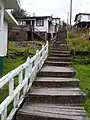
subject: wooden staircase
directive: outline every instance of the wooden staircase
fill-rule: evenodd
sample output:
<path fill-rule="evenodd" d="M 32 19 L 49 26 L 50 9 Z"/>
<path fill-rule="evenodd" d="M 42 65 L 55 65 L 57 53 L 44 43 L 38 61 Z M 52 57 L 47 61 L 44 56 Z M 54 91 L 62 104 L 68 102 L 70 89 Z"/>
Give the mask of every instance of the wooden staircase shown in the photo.
<path fill-rule="evenodd" d="M 71 67 L 71 63 L 70 52 L 66 43 L 64 39 L 64 43 L 63 45 L 63 41 L 60 41 L 63 35 L 59 35 L 60 39 L 57 39 L 52 48 L 51 49 L 50 55 L 47 60 L 40 72 L 39 72 L 37 77 L 33 84 L 32 88 L 31 89 L 27 95 L 26 98 L 24 105 L 21 107 L 17 113 L 17 115 L 16 119 L 19 120 L 61 120 L 87 120 L 87 117 L 86 112 L 84 109 L 85 95 L 79 88 L 80 81 L 78 79 L 74 78 L 76 73 L 76 71 Z"/>

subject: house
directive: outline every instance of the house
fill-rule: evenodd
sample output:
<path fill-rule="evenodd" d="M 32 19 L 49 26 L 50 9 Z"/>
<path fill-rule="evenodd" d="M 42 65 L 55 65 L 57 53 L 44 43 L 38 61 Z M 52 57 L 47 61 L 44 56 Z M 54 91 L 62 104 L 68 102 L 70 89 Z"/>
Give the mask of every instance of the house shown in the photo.
<path fill-rule="evenodd" d="M 8 24 L 17 25 L 18 23 L 17 22 L 8 10 L 9 9 L 17 9 L 20 7 L 20 3 L 19 0 L 0 0 L 0 72 L 2 68 L 1 65 L 2 67 L 2 63 L 4 56 L 8 55 L 7 54 L 7 47 L 8 33 Z"/>
<path fill-rule="evenodd" d="M 7 0 L 3 1 L 5 0 L 0 0 L 0 40 L 1 38 L 0 43 L 0 57 L 6 56 L 7 54 L 7 46 L 8 32 L 8 24 L 17 25 L 18 23 L 17 22 L 8 10 L 9 9 L 17 9 L 21 6 L 20 5 L 18 0 Z"/>
<path fill-rule="evenodd" d="M 21 18 L 17 19 L 19 26 L 20 27 L 15 27 L 15 26 L 12 28 L 10 33 L 11 37 L 15 38 L 17 41 L 27 41 L 35 39 L 43 40 L 42 39 L 44 40 L 49 39 L 52 37 L 54 37 L 58 30 L 58 26 L 59 24 L 60 18 L 52 18 L 52 16 L 32 16 L 34 17 L 29 17 Z M 15 37 L 16 35 L 16 39 Z"/>
<path fill-rule="evenodd" d="M 88 26 L 89 28 L 90 24 L 90 13 L 78 13 L 80 14 L 76 14 L 75 19 L 75 26 L 82 28 L 85 28 L 83 27 Z"/>
<path fill-rule="evenodd" d="M 57 17 L 58 18 L 53 18 L 54 29 L 53 33 L 57 33 L 58 31 L 59 26 L 61 19 Z"/>

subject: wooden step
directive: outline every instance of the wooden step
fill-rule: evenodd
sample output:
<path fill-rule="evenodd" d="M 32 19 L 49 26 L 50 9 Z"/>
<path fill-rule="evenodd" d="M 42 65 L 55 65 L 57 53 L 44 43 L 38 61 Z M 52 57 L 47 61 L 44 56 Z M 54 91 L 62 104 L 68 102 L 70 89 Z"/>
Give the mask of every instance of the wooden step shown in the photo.
<path fill-rule="evenodd" d="M 79 88 L 33 88 L 33 90 L 32 88 L 28 94 L 27 99 L 28 103 L 29 101 L 35 103 L 42 103 L 57 104 L 78 104 L 83 105 L 83 104 L 85 101 L 85 94 L 82 92 L 81 92 Z"/>
<path fill-rule="evenodd" d="M 51 48 L 57 48 L 68 49 L 68 47 L 66 46 L 55 45 Z"/>
<path fill-rule="evenodd" d="M 70 57 L 70 54 L 56 54 L 50 53 L 50 56 L 55 57 Z"/>
<path fill-rule="evenodd" d="M 49 66 L 44 66 L 38 74 L 38 76 L 43 77 L 62 77 L 71 78 L 75 76 L 76 72 L 73 68 L 63 67 Z"/>
<path fill-rule="evenodd" d="M 67 57 L 49 57 L 48 56 L 47 61 L 51 61 L 60 62 L 71 62 L 71 58 Z"/>
<path fill-rule="evenodd" d="M 50 61 L 46 61 L 45 63 L 46 65 L 55 66 L 59 66 L 63 67 L 67 66 L 71 66 L 73 64 L 70 62 L 60 62 Z"/>
<path fill-rule="evenodd" d="M 61 50 L 65 50 L 63 49 L 68 50 L 68 47 L 63 47 L 57 46 L 53 46 L 52 49 Z"/>
<path fill-rule="evenodd" d="M 62 48 L 58 47 L 60 48 L 55 47 L 51 48 L 51 50 L 55 51 L 53 50 L 64 51 L 68 51 L 68 49 L 66 48 Z"/>
<path fill-rule="evenodd" d="M 70 51 L 66 51 L 56 50 L 51 50 L 51 53 L 56 54 L 70 54 Z"/>
<path fill-rule="evenodd" d="M 16 120 L 27 120 L 25 119 L 30 120 L 86 120 L 86 113 L 83 107 L 77 107 L 73 106 L 71 107 L 67 105 L 67 106 L 58 105 L 54 104 L 56 105 L 52 104 L 27 104 L 23 106 L 17 113 L 17 115 Z"/>
<path fill-rule="evenodd" d="M 78 79 L 72 78 L 74 79 L 70 78 L 64 78 L 50 77 L 37 77 L 33 84 L 33 86 L 34 86 L 38 87 L 36 86 L 42 87 L 53 88 L 57 88 L 64 87 L 62 88 L 67 87 L 79 87 L 79 85 L 80 81 Z"/>

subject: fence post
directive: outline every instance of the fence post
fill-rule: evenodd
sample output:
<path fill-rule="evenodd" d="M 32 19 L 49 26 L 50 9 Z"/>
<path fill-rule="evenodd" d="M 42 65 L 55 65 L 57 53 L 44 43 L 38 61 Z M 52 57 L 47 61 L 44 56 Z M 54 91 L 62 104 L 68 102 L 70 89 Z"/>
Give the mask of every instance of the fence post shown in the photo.
<path fill-rule="evenodd" d="M 27 65 L 25 69 L 25 77 L 26 81 L 23 91 L 24 95 L 27 91 L 28 87 L 28 81 L 29 77 L 28 79 L 29 71 L 29 63 L 30 65 L 29 61 L 30 63 L 30 58 L 28 56 L 26 63 Z"/>
<path fill-rule="evenodd" d="M 38 56 L 35 64 L 37 64 L 37 73 L 39 70 L 39 63 L 38 63 L 40 60 L 39 54 L 39 50 L 36 51 L 37 56 Z"/>
<path fill-rule="evenodd" d="M 12 96 L 14 91 L 14 78 L 12 78 L 9 82 L 9 96 Z"/>

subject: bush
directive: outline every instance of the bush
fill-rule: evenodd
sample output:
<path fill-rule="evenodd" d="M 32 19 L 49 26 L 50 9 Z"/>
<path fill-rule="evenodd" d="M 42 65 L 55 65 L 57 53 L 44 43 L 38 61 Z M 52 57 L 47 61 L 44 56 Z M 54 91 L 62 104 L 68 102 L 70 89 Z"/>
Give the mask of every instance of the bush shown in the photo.
<path fill-rule="evenodd" d="M 90 41 L 85 39 L 83 36 L 79 36 L 79 37 L 72 38 L 68 38 L 67 40 L 70 50 L 81 51 L 90 51 Z"/>
<path fill-rule="evenodd" d="M 72 31 L 70 31 L 66 34 L 68 34 L 68 38 L 76 38 L 78 36 Z"/>
<path fill-rule="evenodd" d="M 23 44 L 22 43 L 20 44 L 15 43 L 17 42 L 11 41 L 9 43 L 8 56 L 9 57 L 13 57 L 14 58 L 18 56 L 28 57 L 29 56 L 33 56 L 36 52 L 37 49 L 39 49 L 39 51 L 44 43 L 42 42 L 32 41 L 26 44 L 27 43 Z"/>

